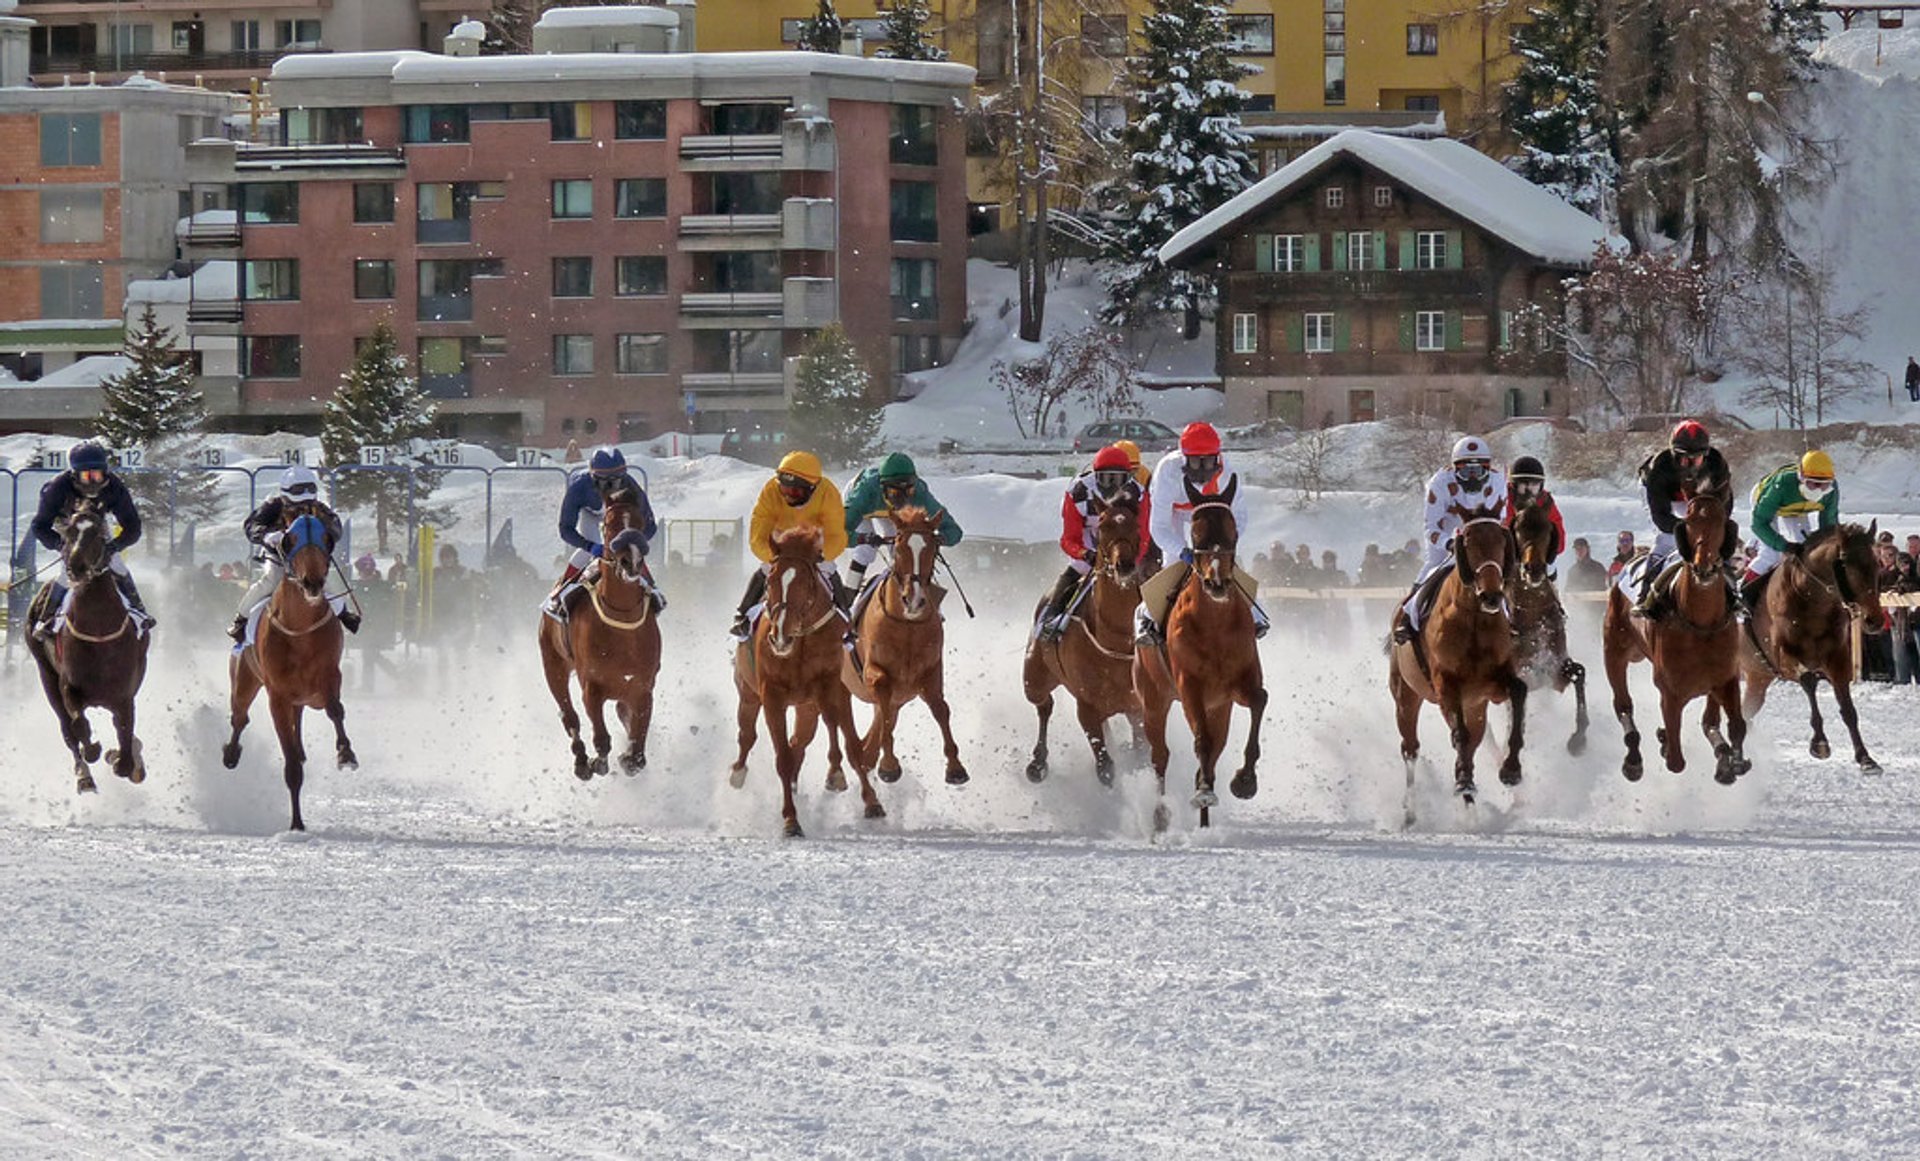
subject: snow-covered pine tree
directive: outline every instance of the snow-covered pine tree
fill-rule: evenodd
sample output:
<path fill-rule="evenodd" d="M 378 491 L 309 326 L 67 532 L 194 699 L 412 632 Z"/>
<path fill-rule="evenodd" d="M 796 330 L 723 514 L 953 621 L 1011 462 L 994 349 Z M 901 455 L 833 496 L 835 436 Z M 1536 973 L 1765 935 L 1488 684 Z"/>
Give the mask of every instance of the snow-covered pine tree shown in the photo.
<path fill-rule="evenodd" d="M 324 410 L 321 443 L 328 464 L 336 468 L 360 464 L 362 447 L 387 448 L 389 463 L 407 463 L 411 441 L 430 435 L 438 407 L 421 389 L 399 352 L 392 327 L 383 319 L 360 350 Z M 398 472 L 342 472 L 334 478 L 333 498 L 342 513 L 373 508 L 376 520 L 378 550 L 387 551 L 389 524 L 406 519 L 410 488 L 416 507 L 437 484 L 441 473 L 417 470 L 411 476 Z"/>
<path fill-rule="evenodd" d="M 885 11 L 882 23 L 886 44 L 874 52 L 876 57 L 908 61 L 946 61 L 949 54 L 927 38 L 926 26 L 930 18 L 930 11 L 924 0 L 893 0 L 892 6 Z"/>
<path fill-rule="evenodd" d="M 1205 278 L 1186 272 L 1168 270 L 1158 262 L 1157 249 L 1176 233 L 1245 189 L 1256 172 L 1239 116 L 1249 96 L 1236 82 L 1256 71 L 1231 57 L 1225 6 L 1212 0 L 1156 0 L 1142 27 L 1143 51 L 1128 58 L 1124 83 L 1133 109 L 1122 139 L 1129 161 L 1132 187 L 1128 218 L 1108 246 L 1107 302 L 1101 314 L 1112 323 L 1157 311 L 1174 311 L 1196 321 L 1212 291 Z"/>
<path fill-rule="evenodd" d="M 124 473 L 146 519 L 194 520 L 210 517 L 220 509 L 215 480 L 193 467 L 206 415 L 204 398 L 188 362 L 174 346 L 172 332 L 159 324 L 151 305 L 144 308 L 137 329 L 128 337 L 124 352 L 131 364 L 126 371 L 101 381 L 102 408 L 93 423 L 96 434 L 118 453 L 138 451 L 143 470 Z"/>
<path fill-rule="evenodd" d="M 837 14 L 832 0 L 819 0 L 816 15 L 801 21 L 799 39 L 795 46 L 797 50 L 838 54 L 841 50 L 843 31 L 843 22 Z"/>
<path fill-rule="evenodd" d="M 799 359 L 789 415 L 789 442 L 794 446 L 812 449 L 827 461 L 850 465 L 869 456 L 877 438 L 882 418 L 880 409 L 870 397 L 871 376 L 867 366 L 840 323 L 832 323 L 816 332 Z"/>
<path fill-rule="evenodd" d="M 1502 126 L 1521 150 L 1507 162 L 1517 173 L 1603 221 L 1612 221 L 1613 193 L 1620 173 L 1616 113 L 1601 97 L 1602 74 L 1606 66 L 1606 43 L 1598 0 L 1537 0 L 1526 9 L 1531 21 L 1514 25 L 1513 42 L 1520 66 L 1501 94 Z"/>

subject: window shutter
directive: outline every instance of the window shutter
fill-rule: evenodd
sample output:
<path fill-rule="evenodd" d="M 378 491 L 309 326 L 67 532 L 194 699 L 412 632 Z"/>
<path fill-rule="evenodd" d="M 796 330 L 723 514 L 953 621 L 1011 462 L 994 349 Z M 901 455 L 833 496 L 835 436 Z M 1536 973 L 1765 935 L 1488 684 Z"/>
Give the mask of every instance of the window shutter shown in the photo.
<path fill-rule="evenodd" d="M 1513 312 L 1508 310 L 1501 310 L 1499 314 L 1499 328 L 1498 349 L 1504 351 L 1512 349 L 1512 334 Z"/>
<path fill-rule="evenodd" d="M 1349 350 L 1351 345 L 1351 320 L 1350 313 L 1346 311 L 1339 311 L 1334 314 L 1333 348 L 1335 352 L 1343 352 Z"/>
<path fill-rule="evenodd" d="M 1445 235 L 1445 268 L 1450 269 L 1461 269 L 1463 264 L 1463 246 L 1462 233 L 1458 231 L 1447 231 Z"/>
<path fill-rule="evenodd" d="M 1304 348 L 1304 316 L 1297 312 L 1291 312 L 1286 315 L 1285 349 L 1289 352 L 1301 352 Z"/>
<path fill-rule="evenodd" d="M 1445 348 L 1450 351 L 1457 351 L 1463 349 L 1463 324 L 1461 311 L 1448 311 L 1445 315 Z"/>
<path fill-rule="evenodd" d="M 1383 231 L 1375 231 L 1373 235 L 1372 248 L 1369 260 L 1369 268 L 1377 270 L 1386 269 L 1385 247 L 1387 234 Z"/>
<path fill-rule="evenodd" d="M 1410 311 L 1401 311 L 1399 318 L 1399 327 L 1400 349 L 1408 351 L 1414 350 L 1416 345 L 1415 328 L 1415 314 Z"/>
<path fill-rule="evenodd" d="M 1270 234 L 1260 234 L 1255 236 L 1256 272 L 1273 273 L 1275 269 L 1275 237 Z"/>
<path fill-rule="evenodd" d="M 1347 269 L 1347 239 L 1344 232 L 1335 232 L 1332 237 L 1332 268 L 1337 271 L 1343 271 Z"/>
<path fill-rule="evenodd" d="M 1316 233 L 1304 235 L 1304 269 L 1309 272 L 1317 272 L 1322 269 L 1320 258 L 1320 236 Z"/>
<path fill-rule="evenodd" d="M 1414 269 L 1416 260 L 1415 233 L 1409 230 L 1399 232 L 1398 239 L 1398 270 L 1408 271 Z"/>

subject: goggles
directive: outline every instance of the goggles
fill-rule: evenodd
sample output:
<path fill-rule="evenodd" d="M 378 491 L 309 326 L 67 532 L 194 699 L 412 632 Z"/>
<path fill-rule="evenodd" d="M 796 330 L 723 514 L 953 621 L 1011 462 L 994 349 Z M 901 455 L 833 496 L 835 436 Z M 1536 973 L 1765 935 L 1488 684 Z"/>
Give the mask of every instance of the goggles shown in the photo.
<path fill-rule="evenodd" d="M 1190 479 L 1200 480 L 1209 479 L 1218 473 L 1221 461 L 1217 454 L 1198 454 L 1184 456 L 1183 474 Z"/>
<path fill-rule="evenodd" d="M 790 472 L 776 473 L 776 483 L 784 498 L 795 504 L 804 503 L 813 493 L 817 483 Z"/>
<path fill-rule="evenodd" d="M 1516 497 L 1529 500 L 1534 499 L 1541 495 L 1544 490 L 1544 481 L 1528 479 L 1514 482 L 1513 491 Z"/>
<path fill-rule="evenodd" d="M 1696 470 L 1704 466 L 1707 459 L 1707 453 L 1703 451 L 1697 452 L 1675 452 L 1676 463 L 1683 469 Z"/>
<path fill-rule="evenodd" d="M 1463 484 L 1477 485 L 1486 481 L 1490 473 L 1490 465 L 1484 461 L 1463 461 L 1455 465 L 1456 478 Z"/>
<path fill-rule="evenodd" d="M 1126 470 L 1114 469 L 1094 472 L 1094 483 L 1096 491 L 1103 497 L 1112 497 L 1120 492 L 1131 478 L 1131 474 Z"/>
<path fill-rule="evenodd" d="M 311 483 L 299 483 L 285 490 L 285 494 L 294 498 L 305 499 L 317 497 L 318 493 L 318 485 Z"/>
<path fill-rule="evenodd" d="M 912 498 L 915 488 L 914 482 L 910 480 L 897 480 L 882 483 L 882 493 L 891 505 L 903 502 Z"/>
<path fill-rule="evenodd" d="M 1834 488 L 1835 482 L 1832 478 L 1810 477 L 1802 475 L 1800 479 L 1800 490 L 1806 494 L 1822 494 Z"/>
<path fill-rule="evenodd" d="M 76 472 L 76 479 L 79 484 L 96 487 L 104 484 L 107 473 L 102 469 L 84 469 Z"/>

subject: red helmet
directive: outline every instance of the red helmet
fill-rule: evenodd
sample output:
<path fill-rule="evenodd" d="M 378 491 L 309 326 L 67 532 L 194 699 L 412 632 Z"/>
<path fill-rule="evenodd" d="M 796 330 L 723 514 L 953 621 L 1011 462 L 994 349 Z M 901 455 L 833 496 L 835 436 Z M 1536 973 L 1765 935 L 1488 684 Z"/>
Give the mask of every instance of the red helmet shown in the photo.
<path fill-rule="evenodd" d="M 1101 449 L 1093 459 L 1092 468 L 1096 471 L 1109 470 L 1130 471 L 1132 466 L 1126 452 L 1116 446 L 1109 446 Z"/>
<path fill-rule="evenodd" d="M 1210 424 L 1203 422 L 1189 423 L 1183 430 L 1180 439 L 1180 451 L 1185 455 L 1219 455 L 1221 451 L 1221 441 L 1217 430 Z"/>
<path fill-rule="evenodd" d="M 1697 420 L 1689 419 L 1681 422 L 1673 429 L 1670 439 L 1670 445 L 1675 451 L 1694 453 L 1709 451 L 1710 440 L 1707 428 Z"/>

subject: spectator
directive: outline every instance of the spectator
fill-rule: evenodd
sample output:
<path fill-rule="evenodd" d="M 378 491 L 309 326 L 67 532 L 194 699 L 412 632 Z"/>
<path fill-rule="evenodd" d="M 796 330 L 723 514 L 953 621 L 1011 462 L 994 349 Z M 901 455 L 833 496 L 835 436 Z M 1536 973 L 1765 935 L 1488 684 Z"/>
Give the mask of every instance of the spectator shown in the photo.
<path fill-rule="evenodd" d="M 1862 644 L 1862 666 L 1868 679 L 1904 684 L 1914 679 L 1915 675 L 1908 648 L 1911 638 L 1905 608 L 1887 609 L 1890 619 L 1889 632 L 1865 635 Z M 1909 590 L 1908 573 L 1902 566 L 1890 532 L 1883 533 L 1875 545 L 1878 591 L 1883 595 L 1903 593 Z"/>
<path fill-rule="evenodd" d="M 1293 563 L 1293 569 L 1295 576 L 1295 584 L 1310 588 L 1320 588 L 1325 586 L 1325 581 L 1315 564 L 1310 547 L 1303 542 L 1297 547 Z"/>
<path fill-rule="evenodd" d="M 1332 550 L 1327 550 L 1322 553 L 1320 570 L 1322 587 L 1333 588 L 1342 588 L 1349 587 L 1349 579 L 1345 573 L 1339 569 L 1336 553 Z"/>
<path fill-rule="evenodd" d="M 1569 592 L 1601 592 L 1608 587 L 1609 571 L 1597 561 L 1592 558 L 1590 544 L 1585 537 L 1573 540 L 1574 561 L 1569 570 L 1567 584 Z"/>
<path fill-rule="evenodd" d="M 1920 363 L 1917 363 L 1914 356 L 1910 355 L 1905 371 L 1905 385 L 1913 402 L 1920 402 Z"/>
<path fill-rule="evenodd" d="M 1616 554 L 1607 569 L 1609 580 L 1616 578 L 1623 569 L 1634 559 L 1636 552 L 1634 533 L 1629 530 L 1623 530 L 1618 534 L 1616 542 Z"/>
<path fill-rule="evenodd" d="M 1920 562 L 1920 535 L 1913 535 L 1909 534 L 1906 539 L 1905 553 L 1908 558 L 1916 562 Z"/>

